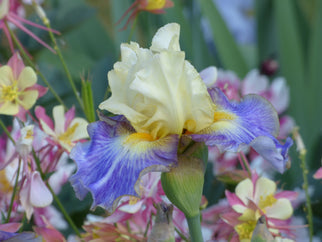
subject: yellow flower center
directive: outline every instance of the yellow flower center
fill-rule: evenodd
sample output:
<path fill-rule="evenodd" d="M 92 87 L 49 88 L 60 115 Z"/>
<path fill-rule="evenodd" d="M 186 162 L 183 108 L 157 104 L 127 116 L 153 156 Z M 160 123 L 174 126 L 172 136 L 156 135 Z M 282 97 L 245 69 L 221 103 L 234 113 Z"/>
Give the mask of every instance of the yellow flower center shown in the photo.
<path fill-rule="evenodd" d="M 148 0 L 148 3 L 146 7 L 144 8 L 147 10 L 156 10 L 161 9 L 165 6 L 166 0 Z"/>
<path fill-rule="evenodd" d="M 18 85 L 17 87 L 17 82 L 15 82 L 11 85 L 7 86 L 3 86 L 1 90 L 2 94 L 2 99 L 9 102 L 17 101 L 19 96 Z"/>
<path fill-rule="evenodd" d="M 77 123 L 76 123 L 70 127 L 65 131 L 67 132 L 65 132 L 60 135 L 59 134 L 58 140 L 70 146 L 72 145 L 72 140 L 71 140 L 75 132 L 75 131 L 79 124 Z"/>
<path fill-rule="evenodd" d="M 240 224 L 234 227 L 236 232 L 238 233 L 239 237 L 240 240 L 245 239 L 251 239 L 252 235 L 253 232 L 256 226 L 256 221 L 247 221 L 247 222 Z"/>
<path fill-rule="evenodd" d="M 4 193 L 7 193 L 12 192 L 12 188 L 13 189 L 10 183 L 7 179 L 6 177 L 5 170 L 0 170 L 0 191 Z"/>
<path fill-rule="evenodd" d="M 154 141 L 153 137 L 150 134 L 146 133 L 134 133 L 130 135 L 129 135 L 124 142 L 126 144 L 133 144 L 144 141 Z"/>
<path fill-rule="evenodd" d="M 214 122 L 216 122 L 224 120 L 234 120 L 236 118 L 234 114 L 230 114 L 226 112 L 220 111 L 216 112 L 214 114 Z"/>
<path fill-rule="evenodd" d="M 278 199 L 274 198 L 273 194 L 270 194 L 270 195 L 263 197 L 264 196 L 260 196 L 260 199 L 258 203 L 259 208 L 263 210 L 264 211 L 265 211 L 264 208 L 272 206 L 272 205 L 278 201 L 276 200 Z"/>

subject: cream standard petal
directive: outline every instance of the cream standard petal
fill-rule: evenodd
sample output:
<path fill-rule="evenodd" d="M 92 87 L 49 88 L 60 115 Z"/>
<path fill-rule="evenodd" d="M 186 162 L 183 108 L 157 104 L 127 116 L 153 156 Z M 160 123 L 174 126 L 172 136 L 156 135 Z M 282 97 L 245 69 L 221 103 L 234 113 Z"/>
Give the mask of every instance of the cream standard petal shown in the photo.
<path fill-rule="evenodd" d="M 176 51 L 180 51 L 179 39 L 180 33 L 180 25 L 175 23 L 170 23 L 160 28 L 154 36 L 152 40 L 152 44 L 150 48 L 152 51 L 159 52 L 163 50 L 168 50 L 168 49 Z"/>
<path fill-rule="evenodd" d="M 169 134 L 182 134 L 183 130 L 186 129 L 191 132 L 196 132 L 210 125 L 213 121 L 214 106 L 208 93 L 207 89 L 196 70 L 189 62 L 185 61 L 185 56 L 184 52 L 172 50 L 177 48 L 173 48 L 169 51 L 164 47 L 160 53 L 153 54 L 151 50 L 140 48 L 135 42 L 129 45 L 125 44 L 121 45 L 122 61 L 114 64 L 114 69 L 108 73 L 108 77 L 112 95 L 109 99 L 100 104 L 100 109 L 105 109 L 115 114 L 120 114 L 125 116 L 131 123 L 137 132 L 149 133 L 155 138 L 163 137 Z M 175 37 L 178 33 L 177 25 L 170 25 L 164 27 L 162 31 L 155 34 L 160 36 L 155 39 L 161 38 L 167 34 L 162 32 L 170 31 L 169 35 Z"/>
<path fill-rule="evenodd" d="M 213 106 L 206 88 L 197 72 L 190 63 L 184 60 L 184 52 L 164 51 L 154 57 L 148 68 L 145 68 L 138 72 L 135 80 L 131 83 L 130 88 L 141 94 L 144 98 L 144 102 L 136 106 L 136 110 L 148 117 L 147 121 L 137 122 L 130 120 L 132 125 L 137 129 L 142 129 L 147 131 L 155 137 L 163 137 L 169 134 L 181 134 L 184 128 L 191 132 L 196 132 L 208 126 L 212 123 Z"/>

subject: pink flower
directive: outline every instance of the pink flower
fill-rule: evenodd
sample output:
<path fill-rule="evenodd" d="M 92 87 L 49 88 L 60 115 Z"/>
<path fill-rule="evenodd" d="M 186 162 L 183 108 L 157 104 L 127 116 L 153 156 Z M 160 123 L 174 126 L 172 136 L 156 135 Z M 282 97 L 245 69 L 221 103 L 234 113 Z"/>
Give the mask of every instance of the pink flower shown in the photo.
<path fill-rule="evenodd" d="M 313 176 L 315 179 L 322 179 L 322 167 L 320 167 L 315 173 Z"/>
<path fill-rule="evenodd" d="M 49 45 L 44 42 L 24 26 L 24 24 L 25 24 L 41 29 L 48 31 L 49 29 L 45 27 L 32 22 L 24 18 L 19 15 L 18 10 L 21 9 L 21 5 L 20 1 L 16 0 L 2 0 L 0 3 L 0 29 L 4 29 L 3 30 L 8 40 L 11 51 L 14 53 L 14 48 L 11 36 L 7 26 L 5 23 L 7 22 L 12 24 L 26 33 L 36 40 L 38 42 L 47 48 L 54 53 L 56 52 L 49 46 Z M 58 34 L 60 32 L 53 30 L 49 30 L 55 33 Z"/>
<path fill-rule="evenodd" d="M 26 67 L 18 54 L 14 54 L 9 60 L 7 65 L 0 67 L 0 114 L 12 115 L 19 117 L 22 121 L 26 121 L 26 115 L 27 110 L 31 108 L 35 103 L 38 98 L 42 96 L 47 92 L 47 88 L 41 86 L 36 84 L 37 80 L 37 75 L 31 67 Z"/>
<path fill-rule="evenodd" d="M 247 239 L 251 239 L 257 221 L 260 216 L 265 215 L 268 228 L 272 235 L 280 237 L 282 233 L 291 236 L 290 229 L 288 226 L 293 212 L 293 208 L 291 204 L 291 200 L 294 200 L 296 196 L 296 192 L 288 191 L 276 192 L 276 185 L 273 181 L 263 177 L 259 177 L 255 173 L 251 179 L 247 178 L 238 184 L 234 194 L 226 190 L 226 196 L 229 203 L 233 210 L 232 212 L 222 215 L 223 220 L 234 228 L 235 232 L 235 237 L 239 237 L 240 240 Z"/>
<path fill-rule="evenodd" d="M 75 108 L 73 107 L 68 111 L 64 114 L 64 109 L 62 105 L 53 107 L 53 116 L 54 122 L 47 116 L 44 108 L 39 106 L 35 108 L 35 116 L 39 119 L 42 130 L 50 137 L 49 140 L 52 144 L 62 148 L 69 153 L 77 141 L 87 138 L 88 134 L 86 128 L 88 123 L 85 119 L 77 117 L 75 119 Z"/>

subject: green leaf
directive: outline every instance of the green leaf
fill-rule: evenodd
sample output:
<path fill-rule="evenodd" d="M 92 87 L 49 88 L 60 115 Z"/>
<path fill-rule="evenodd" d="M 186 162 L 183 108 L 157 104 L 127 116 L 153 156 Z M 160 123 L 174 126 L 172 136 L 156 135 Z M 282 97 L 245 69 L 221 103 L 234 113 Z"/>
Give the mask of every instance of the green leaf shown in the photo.
<path fill-rule="evenodd" d="M 90 123 L 95 121 L 95 107 L 94 107 L 92 91 L 91 82 L 87 80 L 82 80 L 82 87 L 81 91 L 82 95 L 82 99 L 84 107 L 84 111 L 87 118 L 87 119 Z"/>
<path fill-rule="evenodd" d="M 238 76 L 243 77 L 247 74 L 248 70 L 247 64 L 233 38 L 220 14 L 215 6 L 212 1 L 206 0 L 199 0 L 201 7 L 201 9 L 204 15 L 209 21 L 212 31 L 213 36 L 218 53 L 220 59 L 223 64 L 224 68 L 232 70 L 236 72 Z"/>

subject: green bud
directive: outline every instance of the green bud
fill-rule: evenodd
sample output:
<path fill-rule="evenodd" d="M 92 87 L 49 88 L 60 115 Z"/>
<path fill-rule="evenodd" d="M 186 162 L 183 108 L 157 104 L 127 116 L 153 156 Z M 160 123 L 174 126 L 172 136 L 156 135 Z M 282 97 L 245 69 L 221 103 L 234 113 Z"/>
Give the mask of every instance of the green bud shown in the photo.
<path fill-rule="evenodd" d="M 91 83 L 90 81 L 82 79 L 81 92 L 82 95 L 81 95 L 84 107 L 84 111 L 87 119 L 89 122 L 94 122 L 95 120 L 95 110 L 93 100 L 92 90 Z"/>
<path fill-rule="evenodd" d="M 203 159 L 208 157 L 204 154 L 205 148 L 204 144 L 198 143 L 194 143 L 191 147 L 178 157 L 178 166 L 174 167 L 168 172 L 162 173 L 161 178 L 162 186 L 169 200 L 183 212 L 187 218 L 191 218 L 199 215 L 199 209 L 201 201 L 204 182 L 204 164 Z"/>

